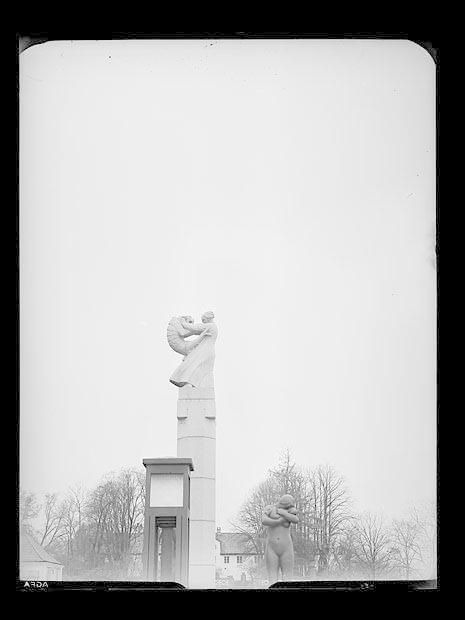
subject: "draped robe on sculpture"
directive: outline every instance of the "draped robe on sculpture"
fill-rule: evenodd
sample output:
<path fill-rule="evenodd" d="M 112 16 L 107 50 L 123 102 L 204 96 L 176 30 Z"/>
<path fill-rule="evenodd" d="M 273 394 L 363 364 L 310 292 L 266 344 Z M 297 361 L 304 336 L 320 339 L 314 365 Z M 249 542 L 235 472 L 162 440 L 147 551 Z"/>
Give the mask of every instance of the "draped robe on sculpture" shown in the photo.
<path fill-rule="evenodd" d="M 170 377 L 170 382 L 179 387 L 190 385 L 194 387 L 199 387 L 204 379 L 208 374 L 213 372 L 215 357 L 215 347 L 218 331 L 216 324 L 212 322 L 193 325 L 189 330 L 194 334 L 201 334 L 204 330 L 208 328 L 208 333 L 198 345 L 185 356 L 183 360 Z"/>

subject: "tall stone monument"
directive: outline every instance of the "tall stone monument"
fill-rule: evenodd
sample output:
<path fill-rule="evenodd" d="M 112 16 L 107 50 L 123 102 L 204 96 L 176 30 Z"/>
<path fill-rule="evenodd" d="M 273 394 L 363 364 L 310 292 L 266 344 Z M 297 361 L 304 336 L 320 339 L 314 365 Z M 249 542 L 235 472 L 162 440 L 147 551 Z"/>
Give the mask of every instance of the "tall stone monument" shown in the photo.
<path fill-rule="evenodd" d="M 191 494 L 189 540 L 189 587 L 214 588 L 215 574 L 215 473 L 216 449 L 216 412 L 213 374 L 215 355 L 215 345 L 218 332 L 213 312 L 207 312 L 202 315 L 202 322 L 196 325 L 191 316 L 173 317 L 168 325 L 167 336 L 171 348 L 183 356 L 183 360 L 170 377 L 170 382 L 179 388 L 177 408 L 177 456 L 191 458 L 194 464 L 194 470 L 191 476 Z M 188 340 L 192 336 L 197 336 L 192 340 Z"/>

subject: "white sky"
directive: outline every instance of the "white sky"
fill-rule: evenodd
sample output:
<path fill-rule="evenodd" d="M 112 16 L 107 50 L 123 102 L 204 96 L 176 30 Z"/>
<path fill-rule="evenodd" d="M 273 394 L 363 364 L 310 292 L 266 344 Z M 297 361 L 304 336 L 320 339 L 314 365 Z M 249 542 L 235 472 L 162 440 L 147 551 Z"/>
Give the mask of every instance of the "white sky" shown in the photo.
<path fill-rule="evenodd" d="M 52 42 L 31 47 L 20 55 L 20 181 L 21 373 L 20 470 L 22 487 L 36 492 L 65 491 L 70 484 L 93 485 L 108 471 L 141 464 L 142 459 L 176 454 L 176 388 L 167 381 L 180 359 L 166 343 L 166 325 L 171 316 L 214 310 L 219 329 L 215 375 L 217 411 L 217 521 L 225 530 L 253 485 L 261 481 L 286 446 L 302 466 L 330 463 L 345 475 L 358 507 L 395 515 L 434 496 L 436 480 L 436 279 L 434 259 L 435 229 L 435 66 L 427 51 L 408 41 L 307 40 Z"/>

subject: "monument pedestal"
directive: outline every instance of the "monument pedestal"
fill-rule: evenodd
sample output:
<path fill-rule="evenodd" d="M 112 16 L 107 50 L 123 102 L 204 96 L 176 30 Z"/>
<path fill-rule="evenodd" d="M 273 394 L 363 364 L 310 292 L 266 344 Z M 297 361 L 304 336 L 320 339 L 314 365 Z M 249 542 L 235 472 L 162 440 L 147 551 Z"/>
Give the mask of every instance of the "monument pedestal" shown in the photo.
<path fill-rule="evenodd" d="M 189 588 L 213 588 L 215 584 L 215 471 L 216 449 L 216 424 L 215 399 L 213 383 L 213 373 L 209 373 L 199 387 L 195 388 L 188 385 L 179 389 L 177 437 L 177 456 L 192 458 L 195 468 L 190 477 L 190 521 L 189 544 Z"/>

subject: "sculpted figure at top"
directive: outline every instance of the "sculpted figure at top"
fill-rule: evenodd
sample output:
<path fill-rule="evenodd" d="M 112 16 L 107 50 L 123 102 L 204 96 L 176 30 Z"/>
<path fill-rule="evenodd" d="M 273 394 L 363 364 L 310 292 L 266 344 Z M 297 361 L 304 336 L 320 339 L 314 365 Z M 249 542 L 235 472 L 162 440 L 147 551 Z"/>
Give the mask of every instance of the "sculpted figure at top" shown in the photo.
<path fill-rule="evenodd" d="M 214 319 L 213 311 L 203 313 L 200 324 L 195 324 L 193 318 L 187 315 L 172 318 L 168 324 L 167 335 L 168 342 L 172 349 L 184 356 L 182 361 L 170 378 L 170 382 L 179 387 L 190 385 L 194 387 L 199 387 L 206 375 L 213 372 L 215 353 L 215 345 L 218 331 Z M 191 341 L 186 339 L 195 335 L 199 336 Z"/>

